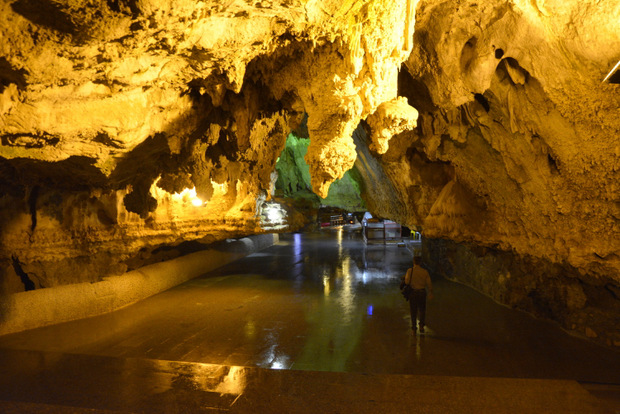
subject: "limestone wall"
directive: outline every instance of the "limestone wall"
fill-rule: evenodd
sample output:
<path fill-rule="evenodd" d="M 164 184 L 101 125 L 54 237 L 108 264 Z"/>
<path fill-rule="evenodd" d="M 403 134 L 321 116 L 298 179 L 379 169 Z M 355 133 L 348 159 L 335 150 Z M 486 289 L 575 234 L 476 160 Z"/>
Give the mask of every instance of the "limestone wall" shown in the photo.
<path fill-rule="evenodd" d="M 535 316 L 557 322 L 569 333 L 613 347 L 620 347 L 620 333 L 617 328 L 620 311 L 620 290 L 610 281 L 594 284 L 569 265 L 562 265 L 534 257 L 523 257 L 510 253 L 468 244 L 462 244 L 440 239 L 424 239 L 423 246 L 424 264 L 433 274 L 466 284 L 489 296 L 498 302 L 519 310 L 525 311 Z"/>

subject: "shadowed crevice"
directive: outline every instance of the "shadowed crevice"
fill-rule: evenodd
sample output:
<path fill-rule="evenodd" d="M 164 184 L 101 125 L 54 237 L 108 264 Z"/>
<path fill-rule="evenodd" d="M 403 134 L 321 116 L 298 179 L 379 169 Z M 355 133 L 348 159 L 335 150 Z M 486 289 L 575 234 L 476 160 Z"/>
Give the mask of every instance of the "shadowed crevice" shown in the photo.
<path fill-rule="evenodd" d="M 77 32 L 76 26 L 68 15 L 61 9 L 59 4 L 51 1 L 41 0 L 18 0 L 10 6 L 14 11 L 33 23 L 37 25 L 43 26 L 62 33 L 74 36 Z"/>
<path fill-rule="evenodd" d="M 26 84 L 25 76 L 29 73 L 24 69 L 15 70 L 5 57 L 0 57 L 0 93 L 2 93 L 6 87 L 8 87 L 11 83 L 16 84 L 18 88 L 25 88 Z"/>
<path fill-rule="evenodd" d="M 56 162 L 21 158 L 6 159 L 0 156 L 0 177 L 4 180 L 12 183 L 16 186 L 38 186 L 44 188 L 75 191 L 85 190 L 91 187 L 107 188 L 107 177 L 94 165 L 97 160 L 86 156 L 72 156 L 64 160 Z"/>
<path fill-rule="evenodd" d="M 27 273 L 22 268 L 18 258 L 14 254 L 12 257 L 12 263 L 15 273 L 19 276 L 21 280 L 24 285 L 24 290 L 26 291 L 35 290 L 35 286 L 33 281 L 29 277 Z"/>

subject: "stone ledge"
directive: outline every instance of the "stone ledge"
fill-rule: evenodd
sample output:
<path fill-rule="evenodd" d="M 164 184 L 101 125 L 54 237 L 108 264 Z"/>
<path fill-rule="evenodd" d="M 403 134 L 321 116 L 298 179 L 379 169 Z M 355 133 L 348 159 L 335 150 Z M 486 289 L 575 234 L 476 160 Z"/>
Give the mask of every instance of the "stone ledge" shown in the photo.
<path fill-rule="evenodd" d="M 67 285 L 12 294 L 0 299 L 0 335 L 7 334 L 107 313 L 124 307 L 171 288 L 195 277 L 272 245 L 278 241 L 278 234 L 264 234 L 243 238 L 227 244 L 223 250 L 211 249 L 190 254 L 167 261 L 148 265 L 119 276 L 108 277 L 99 282 Z"/>
<path fill-rule="evenodd" d="M 138 413 L 291 413 L 302 414 L 350 412 L 360 414 L 415 412 L 433 414 L 465 413 L 524 414 L 562 413 L 581 414 L 605 414 L 613 412 L 575 381 L 542 379 L 372 374 L 338 372 L 278 370 L 259 368 L 137 358 L 119 358 L 104 356 L 1 349 L 0 354 L 0 411 L 26 413 L 57 412 L 82 414 L 86 408 L 95 413 L 129 412 Z"/>

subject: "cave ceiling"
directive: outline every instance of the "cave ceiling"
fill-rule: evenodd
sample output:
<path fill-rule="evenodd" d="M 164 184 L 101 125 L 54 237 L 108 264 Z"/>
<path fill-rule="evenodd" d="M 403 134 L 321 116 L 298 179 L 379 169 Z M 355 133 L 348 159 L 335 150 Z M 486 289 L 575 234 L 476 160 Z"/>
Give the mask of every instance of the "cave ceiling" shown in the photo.
<path fill-rule="evenodd" d="M 603 80 L 620 58 L 620 2 L 581 1 L 295 0 L 268 1 L 112 0 L 15 0 L 0 3 L 0 190 L 2 194 L 2 255 L 27 262 L 70 259 L 105 250 L 111 255 L 127 255 L 148 244 L 284 230 L 292 225 L 267 223 L 260 211 L 270 200 L 276 180 L 275 165 L 290 132 L 299 128 L 306 114 L 310 144 L 305 158 L 310 169 L 312 191 L 326 198 L 330 185 L 354 166 L 364 181 L 363 198 L 370 211 L 423 231 L 426 236 L 468 242 L 569 265 L 593 278 L 620 281 L 620 86 Z"/>

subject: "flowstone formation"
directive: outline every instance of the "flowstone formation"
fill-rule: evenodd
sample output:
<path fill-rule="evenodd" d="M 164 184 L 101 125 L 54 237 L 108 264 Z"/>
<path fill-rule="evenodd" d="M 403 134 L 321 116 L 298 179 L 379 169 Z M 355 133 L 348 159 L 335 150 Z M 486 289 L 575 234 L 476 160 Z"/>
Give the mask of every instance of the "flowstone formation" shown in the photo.
<path fill-rule="evenodd" d="M 0 4 L 0 183 L 2 214 L 0 218 L 0 291 L 8 293 L 101 279 L 153 260 L 152 253 L 158 246 L 179 244 L 185 240 L 199 240 L 205 243 L 260 232 L 290 230 L 301 225 L 299 215 L 269 202 L 276 181 L 275 164 L 289 134 L 307 113 L 311 144 L 306 158 L 310 166 L 313 191 L 325 198 L 330 184 L 352 167 L 356 156 L 351 131 L 384 102 L 396 99 L 397 70 L 411 53 L 416 2 L 409 0 L 387 5 L 384 1 L 303 0 L 265 1 L 122 0 L 103 2 L 80 0 L 15 0 Z"/>

